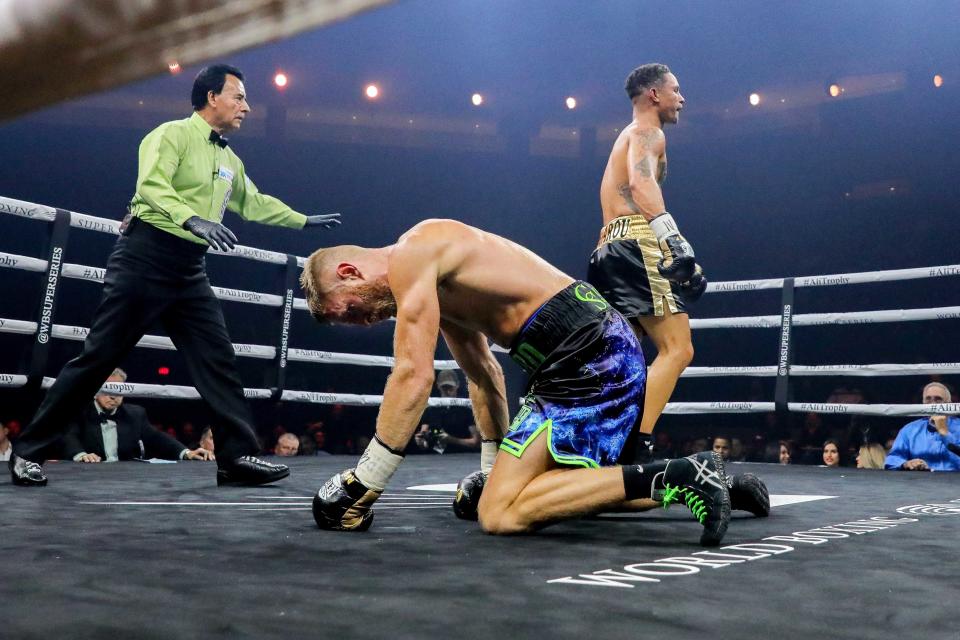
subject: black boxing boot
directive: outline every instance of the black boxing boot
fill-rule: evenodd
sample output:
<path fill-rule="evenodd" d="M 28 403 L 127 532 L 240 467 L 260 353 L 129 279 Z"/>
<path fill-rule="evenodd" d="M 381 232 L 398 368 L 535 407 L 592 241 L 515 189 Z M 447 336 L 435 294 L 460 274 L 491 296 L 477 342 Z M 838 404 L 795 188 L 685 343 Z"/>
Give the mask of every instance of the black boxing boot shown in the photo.
<path fill-rule="evenodd" d="M 322 529 L 340 531 L 365 531 L 370 528 L 374 515 L 372 505 L 380 497 L 381 492 L 370 489 L 358 480 L 353 469 L 348 469 L 330 478 L 318 491 L 313 500 L 312 511 L 317 525 Z"/>
<path fill-rule="evenodd" d="M 702 546 L 715 546 L 719 544 L 726 532 L 731 517 L 730 496 L 723 461 L 720 455 L 711 451 L 669 461 L 661 479 L 663 486 L 661 498 L 665 509 L 673 503 L 682 500 L 704 528 L 700 541 Z"/>
<path fill-rule="evenodd" d="M 217 471 L 217 486 L 232 485 L 255 486 L 273 482 L 289 476 L 290 472 L 286 465 L 269 463 L 252 456 L 242 456 L 226 464 Z"/>
<path fill-rule="evenodd" d="M 661 501 L 665 509 L 675 502 L 682 501 L 705 528 L 699 541 L 705 546 L 715 546 L 722 540 L 730 521 L 730 496 L 723 462 L 720 455 L 710 451 L 687 457 L 644 465 L 628 465 L 622 467 L 626 500 L 645 498 Z"/>
<path fill-rule="evenodd" d="M 461 519 L 474 521 L 478 521 L 478 507 L 481 495 L 487 479 L 487 473 L 480 471 L 475 471 L 464 478 L 458 483 L 456 496 L 453 502 L 453 509 L 456 516 Z"/>
<path fill-rule="evenodd" d="M 748 511 L 757 517 L 769 517 L 770 507 L 769 495 L 766 485 L 755 475 L 751 473 L 728 477 L 728 485 L 732 510 Z"/>
<path fill-rule="evenodd" d="M 25 459 L 15 454 L 11 454 L 8 464 L 13 484 L 19 486 L 45 486 L 48 481 L 44 473 L 40 464 Z"/>

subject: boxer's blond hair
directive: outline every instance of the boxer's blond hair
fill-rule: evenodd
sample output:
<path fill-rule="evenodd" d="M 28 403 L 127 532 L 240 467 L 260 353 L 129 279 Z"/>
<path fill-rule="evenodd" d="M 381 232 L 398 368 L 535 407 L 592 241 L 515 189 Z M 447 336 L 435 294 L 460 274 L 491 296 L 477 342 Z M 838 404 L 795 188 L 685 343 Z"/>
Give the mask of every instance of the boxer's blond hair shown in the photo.
<path fill-rule="evenodd" d="M 355 245 L 339 245 L 319 249 L 312 253 L 306 261 L 300 279 L 300 284 L 305 293 L 309 310 L 312 316 L 323 323 L 325 311 L 324 304 L 327 295 L 336 288 L 336 280 L 332 277 L 338 263 L 351 259 L 364 249 Z"/>

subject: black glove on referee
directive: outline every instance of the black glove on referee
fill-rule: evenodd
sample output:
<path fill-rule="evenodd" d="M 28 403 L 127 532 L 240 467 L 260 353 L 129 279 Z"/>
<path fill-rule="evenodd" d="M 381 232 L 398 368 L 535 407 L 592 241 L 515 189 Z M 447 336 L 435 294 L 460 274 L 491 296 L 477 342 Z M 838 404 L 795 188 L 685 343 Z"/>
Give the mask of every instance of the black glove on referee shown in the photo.
<path fill-rule="evenodd" d="M 221 224 L 196 216 L 191 216 L 183 225 L 184 228 L 205 241 L 212 247 L 221 251 L 225 251 L 233 249 L 238 241 L 235 235 L 228 228 Z"/>
<path fill-rule="evenodd" d="M 307 216 L 304 228 L 314 226 L 318 226 L 325 229 L 331 228 L 341 224 L 340 213 L 334 213 L 330 214 L 326 214 Z"/>

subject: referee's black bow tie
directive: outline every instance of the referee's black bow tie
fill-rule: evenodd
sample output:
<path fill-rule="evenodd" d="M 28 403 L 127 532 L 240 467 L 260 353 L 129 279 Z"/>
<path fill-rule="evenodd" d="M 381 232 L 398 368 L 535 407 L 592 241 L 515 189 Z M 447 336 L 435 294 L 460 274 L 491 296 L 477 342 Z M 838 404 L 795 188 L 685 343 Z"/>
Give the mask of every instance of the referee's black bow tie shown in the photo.
<path fill-rule="evenodd" d="M 211 130 L 209 138 L 209 141 L 218 145 L 222 148 L 226 148 L 228 144 L 228 139 L 221 136 L 216 130 Z"/>

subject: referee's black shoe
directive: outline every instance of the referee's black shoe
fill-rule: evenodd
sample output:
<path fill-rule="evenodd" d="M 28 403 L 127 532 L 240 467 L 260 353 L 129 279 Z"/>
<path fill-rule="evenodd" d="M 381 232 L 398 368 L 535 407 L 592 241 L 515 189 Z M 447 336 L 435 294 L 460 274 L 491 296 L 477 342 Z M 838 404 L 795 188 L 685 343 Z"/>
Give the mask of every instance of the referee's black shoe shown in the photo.
<path fill-rule="evenodd" d="M 13 484 L 20 486 L 43 486 L 47 484 L 47 478 L 44 473 L 40 464 L 25 459 L 12 453 L 8 463 Z"/>
<path fill-rule="evenodd" d="M 217 470 L 217 482 L 218 486 L 236 485 L 253 486 L 270 483 L 287 477 L 291 473 L 286 465 L 269 463 L 252 456 L 243 456 L 233 460 L 227 465 Z"/>

